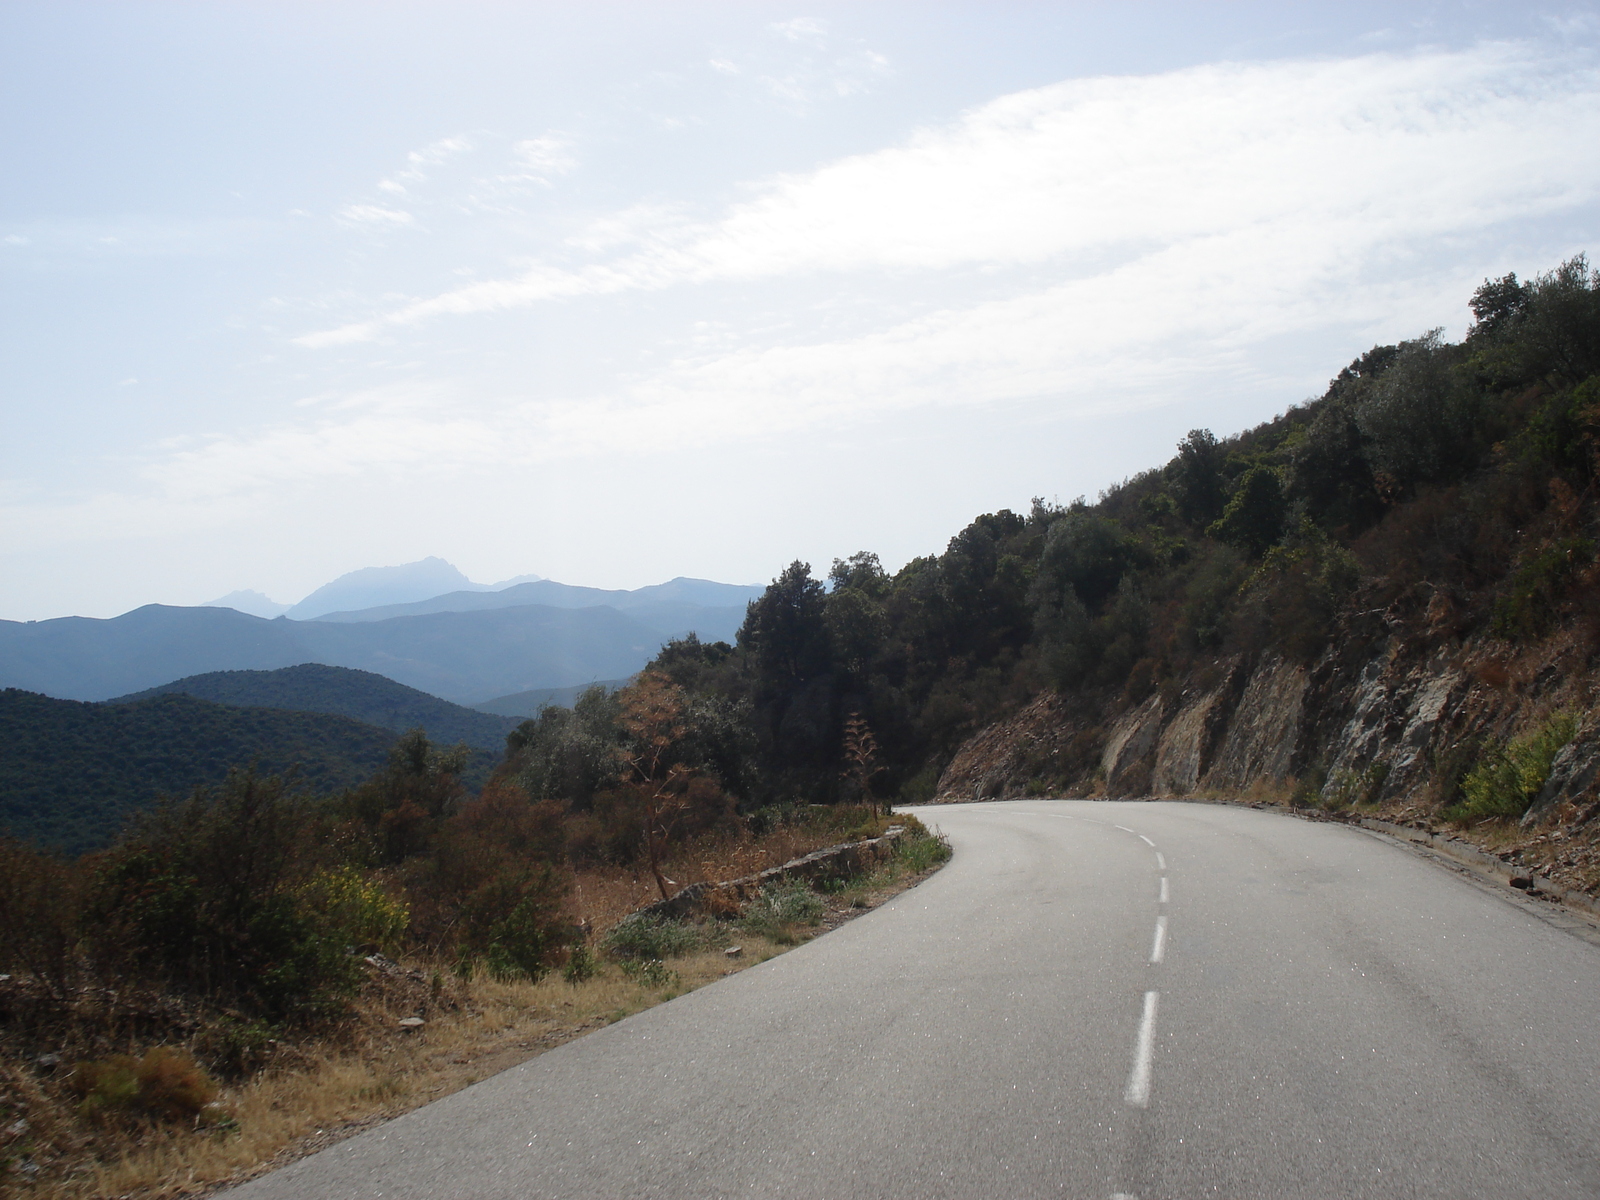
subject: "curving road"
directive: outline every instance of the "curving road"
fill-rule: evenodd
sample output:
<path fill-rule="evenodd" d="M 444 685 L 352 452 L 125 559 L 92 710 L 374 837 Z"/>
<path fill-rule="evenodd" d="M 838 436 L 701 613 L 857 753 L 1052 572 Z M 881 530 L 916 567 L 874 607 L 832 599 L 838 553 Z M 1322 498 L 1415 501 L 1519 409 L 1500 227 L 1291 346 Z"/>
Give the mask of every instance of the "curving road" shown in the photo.
<path fill-rule="evenodd" d="M 1025 1197 L 1539 1197 L 1600 1197 L 1600 948 L 1406 850 L 1358 830 L 1239 808 L 1173 803 L 1037 801 L 919 809 L 957 848 L 947 868 L 879 910 L 795 951 L 610 1027 L 229 1193 L 240 1200 L 334 1197 Z"/>

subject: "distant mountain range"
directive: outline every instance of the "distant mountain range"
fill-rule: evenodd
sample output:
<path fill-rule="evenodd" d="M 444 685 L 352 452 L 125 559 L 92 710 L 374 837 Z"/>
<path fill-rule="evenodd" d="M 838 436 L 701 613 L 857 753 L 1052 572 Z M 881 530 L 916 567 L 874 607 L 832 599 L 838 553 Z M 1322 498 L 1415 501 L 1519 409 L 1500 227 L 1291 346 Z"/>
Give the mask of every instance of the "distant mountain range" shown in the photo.
<path fill-rule="evenodd" d="M 264 619 L 226 608 L 150 605 L 108 620 L 72 617 L 35 622 L 0 621 L 0 684 L 77 700 L 99 700 L 158 687 L 186 677 L 220 671 L 272 670 L 311 662 L 366 670 L 464 706 L 538 689 L 557 689 L 625 678 L 639 671 L 667 638 L 693 631 L 706 640 L 730 640 L 744 618 L 744 605 L 763 589 L 682 579 L 632 592 L 611 592 L 531 580 L 494 593 L 459 591 L 400 606 L 405 611 L 343 611 L 324 620 Z"/>
<path fill-rule="evenodd" d="M 390 604 L 353 611 L 329 611 L 317 619 L 332 622 L 372 621 L 442 612 L 465 612 L 531 605 L 571 609 L 606 606 L 622 611 L 654 627 L 665 629 L 687 628 L 686 619 L 717 624 L 727 632 L 709 640 L 731 640 L 743 620 L 747 603 L 763 594 L 763 588 L 679 577 L 666 583 L 630 590 L 609 590 L 563 584 L 550 580 L 524 582 L 494 590 L 454 591 L 403 604 Z"/>
<path fill-rule="evenodd" d="M 343 716 L 224 705 L 182 694 L 163 695 L 127 704 L 88 704 L 8 688 L 0 694 L 0 825 L 5 831 L 63 853 L 75 854 L 107 844 L 130 812 L 150 806 L 160 794 L 185 795 L 197 785 L 220 783 L 230 767 L 258 763 L 263 772 L 280 774 L 298 766 L 301 782 L 313 793 L 329 793 L 364 781 L 384 765 L 396 734 Z"/>
<path fill-rule="evenodd" d="M 205 602 L 201 607 L 231 608 L 252 615 L 269 619 L 286 614 L 292 606 L 274 601 L 261 592 L 247 589 L 233 592 L 217 599 Z"/>
<path fill-rule="evenodd" d="M 260 593 L 242 592 L 196 608 L 149 605 L 107 620 L 73 617 L 34 622 L 0 621 L 0 828 L 63 852 L 78 853 L 107 843 L 130 811 L 223 779 L 229 767 L 255 763 L 271 774 L 297 767 L 308 790 L 325 793 L 361 782 L 381 768 L 398 732 L 421 726 L 436 744 L 467 743 L 474 751 L 463 782 L 480 787 L 502 756 L 507 733 L 546 704 L 570 704 L 593 682 L 620 688 L 671 638 L 693 632 L 706 640 L 731 640 L 761 589 L 684 578 L 630 591 L 583 588 L 527 576 L 492 588 L 474 584 L 441 559 L 353 573 L 325 586 L 288 611 Z"/>
<path fill-rule="evenodd" d="M 395 566 L 365 568 L 348 573 L 320 587 L 285 612 L 293 620 L 317 619 L 330 612 L 356 610 L 423 600 L 449 592 L 492 592 L 514 584 L 541 579 L 536 575 L 526 575 L 494 584 L 475 584 L 449 562 L 437 557 L 429 557 L 416 562 Z"/>
<path fill-rule="evenodd" d="M 520 583 L 539 580 L 544 577 L 530 573 L 494 584 L 475 584 L 449 562 L 434 556 L 411 563 L 394 566 L 367 568 L 349 572 L 314 591 L 297 604 L 280 603 L 255 590 L 243 589 L 204 603 L 202 607 L 230 607 L 249 614 L 270 619 L 284 614 L 296 620 L 313 619 L 332 611 L 411 602 L 454 591 L 496 591 Z"/>
<path fill-rule="evenodd" d="M 520 723 L 521 718 L 457 705 L 368 671 L 309 663 L 273 670 L 234 670 L 195 675 L 119 698 L 108 703 L 134 703 L 158 695 L 179 693 L 222 704 L 340 715 L 398 733 L 421 727 L 436 744 L 451 745 L 461 742 L 497 756 L 504 751 L 506 735 Z"/>

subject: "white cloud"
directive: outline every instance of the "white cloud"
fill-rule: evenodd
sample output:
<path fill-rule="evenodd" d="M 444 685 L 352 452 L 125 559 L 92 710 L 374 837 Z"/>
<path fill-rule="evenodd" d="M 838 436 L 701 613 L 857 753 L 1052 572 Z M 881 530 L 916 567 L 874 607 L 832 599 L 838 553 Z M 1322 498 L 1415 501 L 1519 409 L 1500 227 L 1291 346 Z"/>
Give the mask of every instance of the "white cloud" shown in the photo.
<path fill-rule="evenodd" d="M 339 211 L 339 215 L 345 222 L 371 227 L 396 228 L 414 225 L 414 217 L 408 212 L 370 204 L 356 204 L 347 206 Z"/>
<path fill-rule="evenodd" d="M 310 347 L 373 339 L 385 330 L 441 316 L 496 311 L 570 296 L 811 275 L 1047 267 L 1071 275 L 1101 263 L 1158 255 L 1186 243 L 1258 231 L 1263 245 L 1306 239 L 1366 261 L 1422 240 L 1465 235 L 1499 222 L 1558 211 L 1600 195 L 1600 161 L 1571 147 L 1600 142 L 1600 79 L 1589 60 L 1563 60 L 1524 44 L 1487 44 L 1462 52 L 1201 67 L 1155 76 L 1074 81 L 1000 98 L 946 127 L 924 130 L 896 148 L 837 161 L 811 173 L 769 179 L 715 221 L 665 221 L 630 252 L 603 256 L 616 239 L 579 236 L 569 247 L 601 255 L 588 263 L 539 262 L 514 278 L 483 281 L 299 340 Z"/>
<path fill-rule="evenodd" d="M 514 158 L 531 172 L 540 177 L 564 174 L 574 169 L 577 163 L 571 151 L 571 140 L 568 136 L 552 132 L 539 137 L 520 141 L 513 147 Z"/>
<path fill-rule="evenodd" d="M 1332 244 L 1309 244 L 1284 231 L 1276 242 L 1244 230 L 1131 259 L 1115 269 L 980 304 L 941 308 L 881 330 L 796 345 L 729 345 L 725 330 L 698 323 L 688 343 L 706 350 L 596 398 L 515 397 L 468 405 L 459 390 L 418 386 L 319 399 L 327 416 L 312 427 L 285 427 L 207 442 L 172 455 L 151 476 L 165 494 L 193 500 L 366 472 L 444 475 L 594 456 L 608 462 L 794 434 L 922 408 L 1044 402 L 1056 416 L 1153 407 L 1202 389 L 1240 388 L 1295 399 L 1304 374 L 1273 376 L 1258 349 L 1272 339 L 1315 330 L 1354 328 L 1367 346 L 1398 313 L 1403 333 L 1417 332 L 1446 306 L 1458 307 L 1474 280 L 1462 272 L 1422 274 L 1401 284 L 1368 278 Z"/>
<path fill-rule="evenodd" d="M 574 139 L 567 133 L 554 130 L 512 142 L 485 135 L 472 140 L 464 136 L 445 138 L 407 156 L 406 167 L 376 184 L 382 200 L 351 203 L 337 213 L 343 223 L 357 227 L 394 229 L 418 225 L 417 214 L 520 215 L 524 198 L 551 189 L 554 180 L 576 169 L 579 164 L 573 149 Z"/>
<path fill-rule="evenodd" d="M 714 220 L 693 219 L 678 205 L 644 202 L 602 218 L 515 277 L 478 281 L 298 340 L 307 347 L 385 338 L 412 324 L 589 296 L 672 289 L 684 319 L 674 361 L 624 377 L 620 366 L 593 397 L 439 384 L 324 393 L 306 399 L 291 422 L 159 448 L 141 477 L 154 505 L 231 510 L 248 498 L 316 480 L 454 478 L 584 456 L 658 455 L 677 446 L 740 443 L 936 406 L 1038 404 L 1057 414 L 1151 407 L 1205 392 L 1270 392 L 1280 404 L 1303 395 L 1304 359 L 1291 370 L 1262 348 L 1315 333 L 1320 344 L 1409 336 L 1458 311 L 1475 280 L 1473 246 L 1505 244 L 1505 230 L 1600 198 L 1600 164 L 1571 147 L 1600 141 L 1600 82 L 1589 62 L 1551 58 L 1524 46 L 1488 45 L 1458 53 L 1207 67 L 1150 77 L 1078 81 L 1005 97 L 895 147 L 764 182 Z M 830 315 L 814 327 L 754 330 L 764 317 L 717 307 L 707 285 L 730 283 L 789 314 L 798 291 Z M 516 145 L 526 168 L 566 169 L 567 142 L 554 133 Z"/>
<path fill-rule="evenodd" d="M 772 29 L 790 42 L 802 42 L 819 46 L 824 44 L 828 30 L 827 22 L 810 18 L 796 18 L 773 24 Z"/>
<path fill-rule="evenodd" d="M 379 182 L 378 187 L 382 190 L 396 194 L 406 194 L 409 184 L 419 183 L 429 178 L 432 169 L 473 148 L 472 143 L 465 137 L 456 136 L 438 140 L 419 150 L 408 153 L 405 167 L 394 175 Z"/>

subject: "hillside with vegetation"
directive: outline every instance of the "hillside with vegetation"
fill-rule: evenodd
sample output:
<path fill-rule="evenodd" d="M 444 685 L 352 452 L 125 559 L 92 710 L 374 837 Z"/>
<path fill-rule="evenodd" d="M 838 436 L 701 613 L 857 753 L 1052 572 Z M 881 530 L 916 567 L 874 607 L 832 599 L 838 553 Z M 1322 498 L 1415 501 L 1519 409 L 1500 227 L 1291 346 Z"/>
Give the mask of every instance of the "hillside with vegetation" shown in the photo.
<path fill-rule="evenodd" d="M 396 738 L 393 732 L 344 717 L 227 705 L 176 693 L 128 703 L 90 705 L 7 688 L 0 695 L 0 814 L 0 827 L 10 834 L 63 853 L 75 854 L 107 845 L 130 814 L 150 808 L 161 795 L 183 796 L 198 786 L 221 784 L 233 767 L 255 763 L 264 772 L 286 775 L 294 771 L 305 787 L 328 793 L 363 782 L 384 765 Z"/>
<path fill-rule="evenodd" d="M 1030 794 L 1257 795 L 1330 811 L 1380 807 L 1411 820 L 1494 825 L 1530 812 L 1592 822 L 1600 736 L 1592 714 L 1600 620 L 1596 485 L 1600 457 L 1600 279 L 1580 256 L 1541 276 L 1486 281 L 1470 299 L 1474 322 L 1460 344 L 1429 331 L 1408 342 L 1374 347 L 1336 373 L 1324 395 L 1231 438 L 1193 430 L 1172 459 L 1088 500 L 980 515 L 937 556 L 916 559 L 891 576 L 870 552 L 835 561 L 825 581 L 797 561 L 752 605 L 736 646 L 674 642 L 655 662 L 706 710 L 746 731 L 749 803 L 794 797 L 826 803 L 866 785 L 901 801 Z M 871 778 L 846 769 L 846 732 L 854 716 L 875 742 Z M 1592 848 L 1568 854 L 1568 882 L 1592 890 L 1600 874 Z"/>
<path fill-rule="evenodd" d="M 491 751 L 497 761 L 507 736 L 521 720 L 456 705 L 373 672 L 313 663 L 305 663 L 269 671 L 246 670 L 213 672 L 189 677 L 119 698 L 111 703 L 129 703 L 164 694 L 180 693 L 223 704 L 329 714 L 343 716 L 398 733 L 420 727 L 433 741 L 448 744 L 462 742 L 478 750 Z"/>
<path fill-rule="evenodd" d="M 111 847 L 69 862 L 0 836 L 0 1184 L 48 1195 L 149 1195 L 229 1180 L 346 1122 L 397 1114 L 553 1044 L 766 958 L 880 901 L 948 858 L 948 848 L 906 817 L 891 839 L 884 810 L 847 805 L 741 813 L 716 779 L 693 765 L 681 698 L 662 676 L 643 679 L 616 699 L 615 771 L 590 795 L 570 802 L 536 801 L 505 771 L 474 797 L 460 782 L 465 749 L 440 750 L 417 730 L 396 740 L 379 770 L 357 786 L 320 793 L 256 770 L 239 771 L 134 817 Z M 695 883 L 727 882 L 695 913 L 638 911 Z M 171 694 L 129 708 L 208 705 Z M 840 855 L 796 861 L 822 847 L 849 842 Z"/>

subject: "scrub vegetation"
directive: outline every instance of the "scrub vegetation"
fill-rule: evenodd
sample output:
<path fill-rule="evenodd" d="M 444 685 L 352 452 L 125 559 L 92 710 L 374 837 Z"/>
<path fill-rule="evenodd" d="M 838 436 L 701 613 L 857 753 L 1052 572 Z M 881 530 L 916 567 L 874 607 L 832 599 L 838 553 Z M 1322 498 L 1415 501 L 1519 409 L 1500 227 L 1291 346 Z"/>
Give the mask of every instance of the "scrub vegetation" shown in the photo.
<path fill-rule="evenodd" d="M 479 789 L 463 785 L 470 753 L 408 732 L 360 782 L 344 786 L 247 766 L 135 818 L 108 848 L 69 862 L 21 840 L 0 841 L 0 1177 L 9 1188 L 118 1193 L 226 1175 L 359 1113 L 396 1112 L 483 1069 L 485 1050 L 522 1054 L 771 953 L 940 863 L 949 849 L 915 824 L 879 875 L 816 889 L 783 883 L 695 923 L 633 914 L 693 883 L 742 878 L 820 847 L 882 834 L 890 804 L 931 800 L 955 752 L 975 734 L 1045 698 L 1075 717 L 1068 736 L 1025 762 L 1029 795 L 1093 792 L 1109 720 L 1140 705 L 1218 686 L 1224 664 L 1275 658 L 1310 668 L 1414 626 L 1434 639 L 1499 647 L 1476 664 L 1484 688 L 1517 688 L 1517 657 L 1559 640 L 1569 671 L 1590 669 L 1600 645 L 1597 478 L 1600 473 L 1600 279 L 1581 256 L 1535 278 L 1486 281 L 1470 301 L 1476 322 L 1459 345 L 1432 333 L 1367 351 L 1338 373 L 1324 394 L 1233 438 L 1192 430 L 1170 460 L 1088 500 L 980 515 L 936 554 L 888 573 L 870 551 L 834 561 L 824 578 L 795 561 L 752 603 L 734 644 L 675 639 L 621 692 L 597 688 L 512 730 L 502 760 Z M 1560 706 L 1430 751 L 1434 815 L 1501 828 L 1529 808 L 1584 716 Z M 1284 788 L 1287 802 L 1359 810 L 1384 793 L 1387 762 L 1334 771 L 1312 763 Z"/>
<path fill-rule="evenodd" d="M 532 799 L 517 779 L 530 765 L 518 752 L 476 797 L 459 781 L 466 748 L 435 748 L 419 730 L 400 738 L 383 769 L 364 783 L 328 797 L 247 768 L 133 819 L 111 848 L 67 862 L 12 838 L 0 839 L 0 1181 L 8 1192 L 73 1195 L 170 1194 L 250 1168 L 324 1130 L 411 1107 L 512 1061 L 805 940 L 830 913 L 849 914 L 853 900 L 889 892 L 931 865 L 927 843 L 941 844 L 906 817 L 908 851 L 866 879 L 833 882 L 826 898 L 799 882 L 770 886 L 745 907 L 733 902 L 693 923 L 638 914 L 640 906 L 693 882 L 737 879 L 829 845 L 881 835 L 891 819 L 872 806 L 772 807 L 744 813 L 693 753 L 682 697 L 661 678 L 648 678 L 608 703 L 616 719 L 593 794 Z"/>
<path fill-rule="evenodd" d="M 756 805 L 791 796 L 824 803 L 874 794 L 909 803 L 933 798 L 944 770 L 972 736 L 1050 694 L 1075 736 L 1029 762 L 1027 794 L 1093 794 L 1109 722 L 1158 695 L 1170 711 L 1185 695 L 1211 691 L 1231 669 L 1278 658 L 1315 674 L 1320 664 L 1413 641 L 1431 652 L 1493 645 L 1493 660 L 1511 663 L 1548 645 L 1561 648 L 1564 673 L 1585 671 L 1600 647 L 1597 475 L 1600 470 L 1600 278 L 1581 255 L 1541 276 L 1485 281 L 1470 300 L 1475 321 L 1460 344 L 1429 331 L 1410 341 L 1373 347 L 1337 373 L 1324 394 L 1232 438 L 1191 430 L 1172 459 L 1088 500 L 980 515 L 938 555 L 917 559 L 890 575 L 868 551 L 834 561 L 825 581 L 796 561 L 752 605 L 736 646 L 673 642 L 654 663 L 707 712 L 746 732 L 748 794 Z M 1532 799 L 1529 754 L 1541 761 L 1574 723 L 1536 713 L 1518 721 L 1511 750 L 1506 729 L 1480 730 L 1433 804 L 1462 822 L 1518 817 Z M 1333 809 L 1369 806 L 1386 788 L 1389 763 L 1372 761 L 1330 777 L 1315 762 L 1303 764 L 1302 793 Z M 851 760 L 847 746 L 867 733 L 875 752 L 869 778 Z M 1509 754 L 1522 783 L 1505 784 Z"/>

